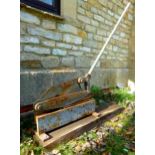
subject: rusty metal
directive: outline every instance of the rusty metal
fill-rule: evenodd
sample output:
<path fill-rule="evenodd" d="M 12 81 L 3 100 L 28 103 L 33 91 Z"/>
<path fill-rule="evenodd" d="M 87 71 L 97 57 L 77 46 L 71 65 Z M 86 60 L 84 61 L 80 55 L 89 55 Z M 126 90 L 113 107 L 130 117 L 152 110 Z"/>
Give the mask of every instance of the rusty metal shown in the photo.
<path fill-rule="evenodd" d="M 67 81 L 55 86 L 50 87 L 39 96 L 41 97 L 37 99 L 34 104 L 38 103 L 36 102 L 44 101 L 46 99 L 57 96 L 61 96 L 59 95 L 70 93 L 70 92 L 81 91 L 82 89 L 78 82 L 78 81 L 77 77 L 76 79 L 74 79 Z"/>
<path fill-rule="evenodd" d="M 83 99 L 89 95 L 90 94 L 86 91 L 77 91 L 79 92 L 75 92 L 68 94 L 63 94 L 59 96 L 53 97 L 50 98 L 43 101 L 39 102 L 34 105 L 34 108 L 35 112 L 40 113 L 46 112 L 47 111 L 56 109 L 65 107 L 66 106 L 70 105 L 74 103 Z"/>
<path fill-rule="evenodd" d="M 95 111 L 95 101 L 96 100 L 92 99 L 85 102 L 83 102 L 74 106 L 70 106 L 70 107 L 55 111 L 56 112 L 51 112 L 46 114 L 38 115 L 35 117 L 37 125 L 37 133 L 39 134 L 50 131 L 64 125 L 74 121 L 90 114 Z"/>
<path fill-rule="evenodd" d="M 33 104 L 29 105 L 28 105 L 20 107 L 20 113 L 25 113 L 26 112 L 33 111 Z"/>

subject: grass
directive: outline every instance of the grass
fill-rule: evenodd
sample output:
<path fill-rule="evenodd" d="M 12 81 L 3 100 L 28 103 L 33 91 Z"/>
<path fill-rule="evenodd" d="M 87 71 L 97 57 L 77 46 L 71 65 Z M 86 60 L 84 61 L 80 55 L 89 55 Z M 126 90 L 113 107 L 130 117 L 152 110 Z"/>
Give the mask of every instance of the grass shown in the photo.
<path fill-rule="evenodd" d="M 106 151 L 111 153 L 113 155 L 129 155 L 134 154 L 134 143 L 135 139 L 134 125 L 135 121 L 134 123 L 135 117 L 134 119 L 134 114 L 126 116 L 123 115 L 124 118 L 123 119 L 121 122 L 121 123 L 123 127 L 121 130 L 117 130 L 117 128 L 114 133 L 110 133 L 106 138 L 105 140 L 106 142 Z M 118 123 L 117 121 L 116 126 Z"/>
<path fill-rule="evenodd" d="M 33 137 L 25 137 L 25 140 L 24 138 L 20 145 L 20 155 L 30 155 L 34 153 L 36 155 L 41 155 L 42 151 L 43 153 L 43 148 L 35 143 L 32 138 Z"/>
<path fill-rule="evenodd" d="M 115 102 L 121 106 L 125 107 L 127 106 L 129 102 L 134 102 L 135 98 L 135 94 L 130 94 L 128 88 L 120 88 L 122 89 L 117 88 L 113 88 L 111 89 L 107 92 L 101 89 L 101 88 L 97 86 L 93 86 L 92 85 L 91 90 L 92 95 L 96 101 L 96 104 L 100 106 L 101 104 L 106 105 L 110 102 L 114 101 Z"/>

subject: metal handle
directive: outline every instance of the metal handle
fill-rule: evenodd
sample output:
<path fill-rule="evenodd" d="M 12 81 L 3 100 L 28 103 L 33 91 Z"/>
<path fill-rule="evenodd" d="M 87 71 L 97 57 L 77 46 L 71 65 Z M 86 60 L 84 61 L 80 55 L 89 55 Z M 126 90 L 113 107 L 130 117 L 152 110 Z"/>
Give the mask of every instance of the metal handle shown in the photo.
<path fill-rule="evenodd" d="M 121 20 L 126 12 L 130 5 L 130 1 L 125 8 L 117 22 L 109 36 L 106 41 L 98 55 L 93 63 L 91 67 L 86 75 L 86 76 L 90 76 L 93 70 L 101 56 L 106 47 L 109 42 L 111 38 L 118 26 L 121 21 Z"/>

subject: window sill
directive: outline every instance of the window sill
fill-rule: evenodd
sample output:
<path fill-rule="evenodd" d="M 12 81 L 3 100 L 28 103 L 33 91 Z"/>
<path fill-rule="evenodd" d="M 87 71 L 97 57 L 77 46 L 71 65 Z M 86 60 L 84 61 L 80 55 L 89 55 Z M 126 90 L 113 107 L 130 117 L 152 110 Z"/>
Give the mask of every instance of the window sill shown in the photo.
<path fill-rule="evenodd" d="M 23 3 L 20 3 L 20 8 L 25 8 L 40 14 L 54 18 L 59 20 L 63 20 L 64 18 L 64 17 L 51 13 L 41 10 L 38 9 L 27 5 Z"/>

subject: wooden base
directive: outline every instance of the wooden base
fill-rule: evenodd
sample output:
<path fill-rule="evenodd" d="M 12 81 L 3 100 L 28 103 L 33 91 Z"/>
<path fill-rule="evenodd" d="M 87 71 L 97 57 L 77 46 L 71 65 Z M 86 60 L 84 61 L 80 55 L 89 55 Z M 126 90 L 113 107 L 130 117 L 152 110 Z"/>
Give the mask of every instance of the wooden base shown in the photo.
<path fill-rule="evenodd" d="M 114 104 L 107 108 L 98 112 L 100 114 L 96 116 L 92 115 L 91 115 L 87 117 L 70 124 L 61 128 L 51 132 L 46 135 L 49 135 L 50 139 L 46 139 L 46 140 L 36 133 L 35 134 L 34 139 L 41 145 L 46 148 L 53 149 L 51 148 L 56 147 L 56 145 L 61 143 L 72 139 L 75 138 L 85 132 L 88 131 L 93 128 L 99 126 L 105 121 L 108 119 L 112 118 L 114 116 L 119 113 L 124 109 L 122 107 L 121 109 L 118 105 Z"/>

